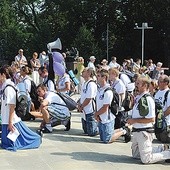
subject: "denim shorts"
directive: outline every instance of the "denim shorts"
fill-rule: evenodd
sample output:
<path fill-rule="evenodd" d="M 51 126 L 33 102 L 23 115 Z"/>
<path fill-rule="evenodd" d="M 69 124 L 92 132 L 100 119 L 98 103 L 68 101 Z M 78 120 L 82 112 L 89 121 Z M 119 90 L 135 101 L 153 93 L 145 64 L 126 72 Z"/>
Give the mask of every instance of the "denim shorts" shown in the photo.
<path fill-rule="evenodd" d="M 114 132 L 114 125 L 115 121 L 113 120 L 112 120 L 109 122 L 104 124 L 100 122 L 98 122 L 99 133 L 100 135 L 100 140 L 105 143 L 109 143 L 109 142 L 111 139 Z"/>
<path fill-rule="evenodd" d="M 93 136 L 97 135 L 98 132 L 97 123 L 94 117 L 94 113 L 89 113 L 91 114 L 86 114 L 86 120 L 82 119 L 82 127 L 84 131 L 84 133 L 90 135 L 88 136 Z"/>

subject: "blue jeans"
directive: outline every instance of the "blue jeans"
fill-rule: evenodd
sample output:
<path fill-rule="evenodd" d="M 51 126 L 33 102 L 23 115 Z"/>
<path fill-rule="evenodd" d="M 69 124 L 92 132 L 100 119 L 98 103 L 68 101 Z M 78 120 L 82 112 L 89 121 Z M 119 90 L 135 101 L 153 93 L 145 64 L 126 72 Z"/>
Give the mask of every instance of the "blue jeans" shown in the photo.
<path fill-rule="evenodd" d="M 89 136 L 93 136 L 97 135 L 98 131 L 97 126 L 97 122 L 96 122 L 94 117 L 94 113 L 92 113 L 84 115 L 86 116 L 86 120 L 82 119 L 82 127 L 84 131 L 84 133 L 88 134 Z"/>
<path fill-rule="evenodd" d="M 115 121 L 113 119 L 111 122 L 103 124 L 100 122 L 98 122 L 99 133 L 100 135 L 100 140 L 104 142 L 104 143 L 108 143 L 111 139 L 114 132 L 114 125 Z"/>

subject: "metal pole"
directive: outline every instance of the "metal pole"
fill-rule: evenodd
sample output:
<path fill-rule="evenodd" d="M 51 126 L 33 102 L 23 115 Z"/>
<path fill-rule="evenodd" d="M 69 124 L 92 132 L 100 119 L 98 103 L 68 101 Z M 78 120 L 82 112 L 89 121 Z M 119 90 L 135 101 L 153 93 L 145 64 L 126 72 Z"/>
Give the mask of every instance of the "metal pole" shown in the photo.
<path fill-rule="evenodd" d="M 109 34 L 108 36 L 109 32 L 109 23 L 107 23 L 107 39 L 106 37 L 107 42 L 106 40 L 107 46 L 107 62 L 109 58 L 109 53 L 108 55 L 109 51 L 109 46 L 108 48 L 109 44 Z"/>
<path fill-rule="evenodd" d="M 142 25 L 142 62 L 141 60 L 142 64 L 143 66 L 144 60 L 144 29 L 145 29 Z"/>
<path fill-rule="evenodd" d="M 141 61 L 143 66 L 144 60 L 144 33 L 145 29 L 153 29 L 153 27 L 148 27 L 148 23 L 142 23 L 142 27 L 138 27 L 138 25 L 139 24 L 135 23 L 136 27 L 133 28 L 136 29 L 142 30 L 142 56 L 140 57 L 142 57 Z"/>

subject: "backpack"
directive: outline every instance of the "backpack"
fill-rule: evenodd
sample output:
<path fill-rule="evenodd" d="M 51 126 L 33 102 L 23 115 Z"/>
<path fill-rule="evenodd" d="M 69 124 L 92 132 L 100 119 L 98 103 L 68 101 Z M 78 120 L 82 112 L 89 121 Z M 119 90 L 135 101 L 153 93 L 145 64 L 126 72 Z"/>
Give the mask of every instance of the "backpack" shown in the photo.
<path fill-rule="evenodd" d="M 22 92 L 22 95 L 19 95 L 20 91 L 16 89 L 13 85 L 8 84 L 8 86 L 7 84 L 3 91 L 4 94 L 5 89 L 9 86 L 13 88 L 16 92 L 16 105 L 15 110 L 18 117 L 22 118 L 26 115 L 27 105 L 27 97 L 26 93 L 25 96 Z"/>
<path fill-rule="evenodd" d="M 31 101 L 33 102 L 35 109 L 38 109 L 40 107 L 40 103 L 38 99 L 37 87 L 34 81 L 30 79 L 29 79 L 31 82 L 31 89 L 29 95 L 30 93 Z"/>
<path fill-rule="evenodd" d="M 119 94 L 115 91 L 116 90 L 110 87 L 106 88 L 104 91 L 103 96 L 104 98 L 104 93 L 109 90 L 112 91 L 113 95 L 113 98 L 109 107 L 110 110 L 113 115 L 114 113 L 115 117 L 118 113 L 119 105 Z"/>
<path fill-rule="evenodd" d="M 131 93 L 126 90 L 125 97 L 125 98 L 122 103 L 122 108 L 123 106 L 125 110 L 124 111 L 126 112 L 132 110 L 134 102 L 134 98 L 132 93 Z"/>
<path fill-rule="evenodd" d="M 55 94 L 59 94 L 58 95 L 65 103 L 67 108 L 71 111 L 72 111 L 77 108 L 77 102 L 72 99 L 69 95 L 62 93 L 58 92 Z M 61 105 L 63 104 L 58 104 L 58 103 L 56 104 Z M 64 104 L 63 106 L 65 106 Z"/>
<path fill-rule="evenodd" d="M 31 88 L 30 93 L 31 101 L 33 102 L 35 109 L 38 109 L 40 106 L 40 101 L 38 99 L 37 87 L 34 81 L 33 80 L 29 80 L 31 81 Z"/>
<path fill-rule="evenodd" d="M 156 136 L 157 138 L 157 134 L 159 134 L 163 132 L 163 131 L 167 129 L 167 126 L 165 117 L 163 113 L 163 107 L 164 106 L 167 101 L 168 94 L 170 91 L 170 90 L 167 90 L 164 96 L 164 98 L 163 105 L 162 107 L 162 102 L 161 104 L 159 100 L 155 100 L 155 117 L 156 115 L 155 119 L 155 123 L 154 127 Z"/>
<path fill-rule="evenodd" d="M 148 96 L 152 96 L 148 93 L 144 94 L 139 100 L 138 103 L 138 108 L 140 116 L 144 117 L 148 115 L 149 111 L 148 103 L 146 97 Z"/>

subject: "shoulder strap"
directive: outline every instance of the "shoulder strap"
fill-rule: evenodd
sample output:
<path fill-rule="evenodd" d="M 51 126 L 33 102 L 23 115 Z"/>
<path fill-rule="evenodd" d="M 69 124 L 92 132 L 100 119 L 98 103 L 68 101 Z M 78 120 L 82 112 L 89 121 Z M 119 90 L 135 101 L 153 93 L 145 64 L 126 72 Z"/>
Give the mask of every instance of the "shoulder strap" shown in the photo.
<path fill-rule="evenodd" d="M 11 84 L 7 84 L 3 90 L 2 93 L 3 95 L 5 90 L 7 87 L 12 87 L 15 91 L 17 93 L 17 89 L 12 85 Z M 16 102 L 17 100 L 17 95 L 16 96 Z"/>
<path fill-rule="evenodd" d="M 151 96 L 149 93 L 145 93 L 142 97 L 146 97 Z"/>
<path fill-rule="evenodd" d="M 166 101 L 167 103 L 167 98 L 170 91 L 170 89 L 166 91 L 164 97 L 163 105 L 165 105 Z"/>
<path fill-rule="evenodd" d="M 94 82 L 95 84 L 95 81 L 93 80 L 89 80 L 87 84 L 86 85 L 86 91 L 88 86 L 88 85 L 90 82 Z"/>
<path fill-rule="evenodd" d="M 7 87 L 9 86 L 12 87 L 17 93 L 17 90 L 13 85 L 9 84 L 7 84 L 3 90 L 3 93 Z"/>

